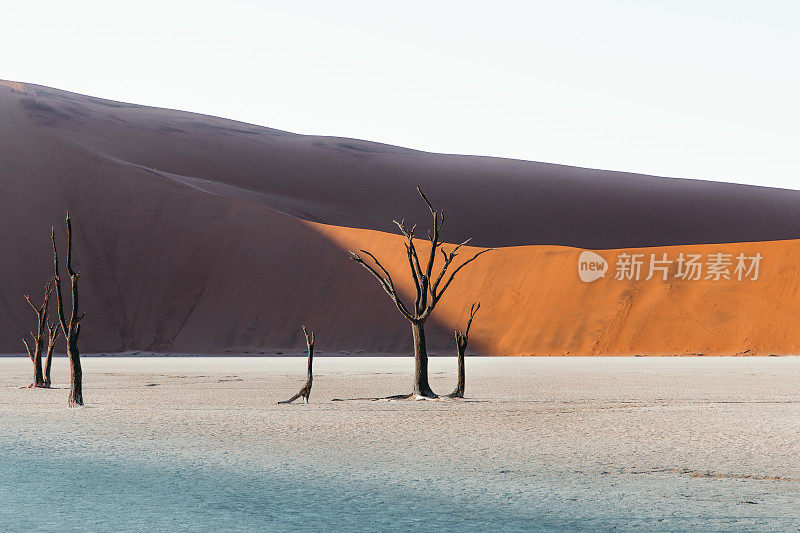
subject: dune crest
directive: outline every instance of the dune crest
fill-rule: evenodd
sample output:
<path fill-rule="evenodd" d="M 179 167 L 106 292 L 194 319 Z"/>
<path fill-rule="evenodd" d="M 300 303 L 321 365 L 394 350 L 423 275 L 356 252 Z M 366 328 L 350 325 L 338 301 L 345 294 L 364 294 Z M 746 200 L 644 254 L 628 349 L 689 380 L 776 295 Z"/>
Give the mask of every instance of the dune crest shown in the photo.
<path fill-rule="evenodd" d="M 26 93 L 25 84 L 14 81 L 4 80 L 0 79 L 0 86 L 6 87 L 11 89 L 19 93 Z"/>

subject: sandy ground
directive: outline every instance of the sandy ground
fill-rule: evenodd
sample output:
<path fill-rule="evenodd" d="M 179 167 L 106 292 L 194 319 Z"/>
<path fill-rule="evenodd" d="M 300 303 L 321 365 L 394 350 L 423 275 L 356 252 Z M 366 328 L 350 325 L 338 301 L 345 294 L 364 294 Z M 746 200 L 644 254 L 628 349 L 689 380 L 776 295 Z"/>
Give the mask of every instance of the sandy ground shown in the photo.
<path fill-rule="evenodd" d="M 333 398 L 389 394 L 407 391 L 412 361 L 407 358 L 318 358 L 311 405 L 274 405 L 301 386 L 305 361 L 300 358 L 85 358 L 85 409 L 66 409 L 66 360 L 54 361 L 56 390 L 19 389 L 29 381 L 29 362 L 21 358 L 0 358 L 0 521 L 4 529 L 177 530 L 507 530 L 786 530 L 800 527 L 795 505 L 800 497 L 800 359 L 791 358 L 468 358 L 467 401 L 331 402 Z M 432 359 L 432 388 L 444 394 L 454 387 L 454 358 Z"/>

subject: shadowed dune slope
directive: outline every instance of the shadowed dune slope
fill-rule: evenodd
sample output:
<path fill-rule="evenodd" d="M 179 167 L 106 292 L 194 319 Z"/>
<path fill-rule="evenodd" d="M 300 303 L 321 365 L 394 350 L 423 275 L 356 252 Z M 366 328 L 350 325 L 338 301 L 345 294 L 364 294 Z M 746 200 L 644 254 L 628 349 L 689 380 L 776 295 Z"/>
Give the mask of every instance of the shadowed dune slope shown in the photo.
<path fill-rule="evenodd" d="M 484 303 L 473 328 L 470 351 L 490 354 L 795 353 L 798 240 L 721 245 L 712 243 L 790 239 L 800 236 L 799 192 L 652 177 L 491 158 L 438 155 L 362 141 L 298 135 L 212 117 L 113 102 L 27 84 L 0 82 L 0 317 L 0 353 L 20 353 L 20 338 L 33 324 L 33 314 L 22 297 L 27 292 L 36 301 L 53 268 L 48 229 L 55 224 L 63 237 L 63 213 L 69 209 L 75 220 L 75 262 L 82 275 L 83 307 L 88 310 L 81 345 L 86 352 L 150 351 L 199 353 L 301 351 L 301 321 L 317 331 L 321 352 L 405 354 L 410 348 L 410 330 L 370 275 L 347 258 L 347 247 L 375 249 L 394 272 L 406 269 L 398 237 L 381 232 L 392 229 L 391 219 L 405 216 L 423 227 L 429 220 L 412 188 L 418 182 L 447 213 L 445 237 L 452 242 L 473 234 L 475 245 L 505 247 L 480 258 L 455 285 L 429 324 L 428 338 L 432 352 L 453 353 L 452 327 L 460 325 L 473 298 Z M 764 256 L 761 278 L 753 282 L 626 282 L 606 278 L 587 285 L 577 278 L 577 248 L 608 249 L 609 260 L 624 247 L 650 246 L 661 251 L 760 251 Z"/>
<path fill-rule="evenodd" d="M 496 158 L 434 154 L 382 144 L 351 139 L 300 135 L 214 117 L 110 101 L 29 84 L 0 81 L 0 104 L 3 115 L 14 114 L 18 121 L 0 123 L 7 135 L 19 129 L 61 140 L 75 147 L 73 158 L 95 156 L 150 169 L 211 193 L 241 196 L 296 217 L 339 226 L 395 231 L 390 219 L 402 216 L 413 222 L 427 222 L 424 209 L 413 193 L 413 185 L 420 184 L 448 214 L 447 236 L 457 243 L 470 235 L 477 246 L 548 244 L 594 249 L 772 240 L 800 238 L 800 191 L 657 177 Z M 19 165 L 40 153 L 35 143 L 11 154 Z M 138 174 L 122 165 L 115 170 L 116 179 L 129 179 Z M 24 175 L 7 179 L 30 179 L 36 176 Z"/>
<path fill-rule="evenodd" d="M 55 223 L 62 251 L 64 230 L 63 214 L 68 208 L 74 218 L 76 267 L 81 273 L 82 308 L 88 311 L 82 334 L 82 348 L 89 352 L 139 350 L 166 352 L 210 353 L 275 350 L 301 346 L 300 322 L 304 321 L 317 331 L 321 351 L 355 350 L 402 353 L 410 342 L 404 323 L 376 284 L 358 277 L 360 270 L 339 249 L 298 220 L 265 207 L 200 192 L 142 170 L 128 168 L 95 156 L 74 157 L 74 148 L 56 139 L 36 138 L 43 154 L 26 162 L 29 180 L 12 181 L 10 195 L 3 195 L 0 235 L 4 250 L 0 271 L 3 281 L 0 287 L 0 352 L 21 352 L 20 336 L 31 327 L 33 314 L 23 299 L 24 292 L 39 300 L 44 282 L 52 275 L 52 254 L 49 241 L 49 225 Z M 2 136 L 0 143 L 26 142 L 30 140 Z M 64 176 L 82 176 L 78 181 Z"/>

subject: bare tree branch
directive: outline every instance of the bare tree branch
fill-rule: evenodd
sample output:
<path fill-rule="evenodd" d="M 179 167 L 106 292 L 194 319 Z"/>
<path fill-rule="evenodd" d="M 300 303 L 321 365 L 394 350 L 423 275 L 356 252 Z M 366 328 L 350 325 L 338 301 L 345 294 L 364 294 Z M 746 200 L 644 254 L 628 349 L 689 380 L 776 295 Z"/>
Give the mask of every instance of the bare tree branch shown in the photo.
<path fill-rule="evenodd" d="M 23 338 L 22 341 L 24 344 L 26 348 L 28 354 L 32 361 L 34 361 L 34 354 L 27 341 Z"/>
<path fill-rule="evenodd" d="M 432 298 L 436 298 L 436 291 L 448 268 L 457 255 L 458 250 L 463 246 L 469 242 L 472 238 L 469 238 L 456 246 L 451 252 L 447 253 L 442 246 L 440 249 L 444 257 L 443 265 L 434 283 L 431 285 L 430 290 Z"/>
<path fill-rule="evenodd" d="M 434 262 L 435 260 L 436 250 L 439 244 L 439 234 L 441 226 L 443 222 L 443 212 L 436 211 L 422 190 L 420 186 L 417 186 L 417 190 L 429 209 L 433 219 L 433 223 L 432 228 L 428 234 L 431 245 L 428 262 L 425 271 L 425 277 L 430 279 Z"/>
<path fill-rule="evenodd" d="M 68 211 L 66 216 L 67 232 L 67 266 L 68 272 L 71 276 L 75 276 L 76 272 L 73 270 L 71 261 L 72 257 L 72 231 L 71 218 Z"/>
<path fill-rule="evenodd" d="M 460 265 L 452 272 L 442 288 L 433 298 L 432 302 L 434 306 L 436 304 L 450 285 L 457 274 L 462 269 L 481 255 L 488 252 L 492 251 L 496 251 L 497 249 L 492 248 L 488 249 L 485 249 L 478 252 L 471 258 L 464 262 Z M 430 310 L 432 312 L 433 306 L 430 306 Z M 428 316 L 430 313 L 428 311 Z"/>
<path fill-rule="evenodd" d="M 414 319 L 406 307 L 397 294 L 393 283 L 391 277 L 388 272 L 372 254 L 364 250 L 359 250 L 371 257 L 386 276 L 386 279 L 370 265 L 359 255 L 353 251 L 349 251 L 353 260 L 360 264 L 366 269 L 378 280 L 382 287 L 394 302 L 400 312 L 409 320 Z"/>
<path fill-rule="evenodd" d="M 417 279 L 422 280 L 423 274 L 420 263 L 418 254 L 415 246 L 413 241 L 409 241 L 408 246 L 411 252 L 411 256 L 413 260 L 413 266 Z"/>
<path fill-rule="evenodd" d="M 477 312 L 480 308 L 480 302 L 475 302 L 477 303 L 473 303 L 470 309 L 470 315 L 464 333 L 465 337 L 468 337 L 470 328 L 474 318 Z"/>
<path fill-rule="evenodd" d="M 51 227 L 51 237 L 54 255 L 54 279 L 56 282 L 56 288 L 59 316 L 59 321 L 66 338 L 68 328 L 63 310 L 63 303 L 61 281 L 59 273 L 59 265 L 57 247 L 55 239 L 55 232 L 54 227 Z"/>
<path fill-rule="evenodd" d="M 61 331 L 57 323 L 52 324 L 48 325 L 48 334 L 49 344 L 53 345 L 60 335 Z"/>
<path fill-rule="evenodd" d="M 405 244 L 410 265 L 412 272 L 412 276 L 415 281 L 415 285 L 419 287 L 419 282 L 423 274 L 421 269 L 417 252 L 413 240 L 415 236 L 416 223 L 410 228 L 405 227 L 405 218 L 400 221 L 395 220 L 393 221 L 400 229 L 402 235 L 406 237 L 406 242 Z"/>

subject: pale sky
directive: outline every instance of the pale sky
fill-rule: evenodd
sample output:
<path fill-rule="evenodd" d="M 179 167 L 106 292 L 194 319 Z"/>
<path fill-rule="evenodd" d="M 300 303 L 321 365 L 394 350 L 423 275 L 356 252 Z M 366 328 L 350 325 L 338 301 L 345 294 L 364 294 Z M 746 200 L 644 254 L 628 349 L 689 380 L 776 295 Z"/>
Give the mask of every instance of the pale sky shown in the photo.
<path fill-rule="evenodd" d="M 300 133 L 353 137 L 437 152 L 488 155 L 677 177 L 709 179 L 800 189 L 800 3 L 796 1 L 681 0 L 477 2 L 285 1 L 38 1 L 0 0 L 0 78 L 39 84 L 110 99 L 205 113 Z"/>

